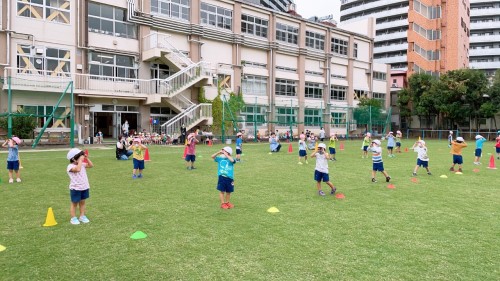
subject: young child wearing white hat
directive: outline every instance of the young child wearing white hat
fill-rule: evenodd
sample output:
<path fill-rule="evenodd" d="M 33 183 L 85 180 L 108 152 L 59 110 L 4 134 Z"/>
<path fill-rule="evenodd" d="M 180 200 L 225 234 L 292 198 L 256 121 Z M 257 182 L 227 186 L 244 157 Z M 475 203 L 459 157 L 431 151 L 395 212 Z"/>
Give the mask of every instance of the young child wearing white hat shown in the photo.
<path fill-rule="evenodd" d="M 428 164 L 429 163 L 428 150 L 425 144 L 425 141 L 421 140 L 418 140 L 412 147 L 412 148 L 416 153 L 417 151 L 417 163 L 413 171 L 413 176 L 417 176 L 417 172 L 420 166 L 426 169 L 428 175 L 432 175 L 429 169 Z"/>
<path fill-rule="evenodd" d="M 450 171 L 455 172 L 455 165 L 459 164 L 458 165 L 459 169 L 458 168 L 458 172 L 462 172 L 462 166 L 463 162 L 462 151 L 463 148 L 467 147 L 467 145 L 463 138 L 464 137 L 457 137 L 456 140 L 451 142 L 451 152 L 450 152 L 453 156 L 453 163 L 451 167 L 450 166 Z"/>
<path fill-rule="evenodd" d="M 488 141 L 481 135 L 476 135 L 475 140 L 476 138 L 476 143 L 475 156 L 474 165 L 480 165 L 481 163 L 479 162 L 482 155 L 482 150 L 484 142 Z"/>
<path fill-rule="evenodd" d="M 386 178 L 386 182 L 389 182 L 391 178 L 385 170 L 383 165 L 381 144 L 380 140 L 373 140 L 370 145 L 369 149 L 372 153 L 373 168 L 372 169 L 372 182 L 377 182 L 376 178 L 375 177 L 377 171 L 382 172 L 383 174 Z"/>
<path fill-rule="evenodd" d="M 329 154 L 326 151 L 326 145 L 323 143 L 318 144 L 318 149 L 314 151 L 311 155 L 312 158 L 316 158 L 316 165 L 315 169 L 314 178 L 317 184 L 317 188 L 319 196 L 325 196 L 325 194 L 321 188 L 321 181 L 325 182 L 331 189 L 330 194 L 334 196 L 336 189 L 329 179 L 328 161 L 330 158 Z"/>

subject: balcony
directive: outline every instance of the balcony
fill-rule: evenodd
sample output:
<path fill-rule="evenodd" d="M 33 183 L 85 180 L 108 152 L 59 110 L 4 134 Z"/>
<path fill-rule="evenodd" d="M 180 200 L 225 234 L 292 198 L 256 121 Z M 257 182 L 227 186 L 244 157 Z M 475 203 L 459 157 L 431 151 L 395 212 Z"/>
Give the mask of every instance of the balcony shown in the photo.
<path fill-rule="evenodd" d="M 375 42 L 388 41 L 388 40 L 401 39 L 406 39 L 407 37 L 407 31 L 402 31 L 404 32 L 398 32 L 387 34 L 376 35 L 375 38 Z"/>
<path fill-rule="evenodd" d="M 378 18 L 385 17 L 389 17 L 399 15 L 404 15 L 408 14 L 408 7 L 404 7 L 400 8 L 388 10 L 387 10 L 371 14 L 368 14 L 354 18 L 341 22 L 343 23 L 341 24 L 355 22 L 361 19 L 363 19 L 371 17 Z"/>
<path fill-rule="evenodd" d="M 404 56 L 399 56 L 380 58 L 374 59 L 375 62 L 379 63 L 390 64 L 403 63 L 407 63 L 407 55 L 402 55 Z"/>
<path fill-rule="evenodd" d="M 470 29 L 473 30 L 481 30 L 496 29 L 500 29 L 500 21 L 492 21 L 490 22 L 484 22 L 470 23 Z M 497 10 L 499 10 L 498 13 L 500 13 L 500 9 Z"/>
<path fill-rule="evenodd" d="M 469 67 L 473 69 L 499 69 L 500 67 L 500 61 L 497 61 L 493 62 L 471 62 L 469 63 Z"/>
<path fill-rule="evenodd" d="M 500 14 L 500 8 L 490 8 L 486 9 L 476 9 L 470 10 L 470 14 L 471 18 L 475 17 L 484 16 L 496 16 Z"/>
<path fill-rule="evenodd" d="M 389 22 L 386 22 L 378 24 L 375 25 L 376 30 L 388 29 L 391 28 L 407 26 L 409 25 L 408 20 L 409 19 L 402 19 L 400 20 L 393 21 Z"/>
<path fill-rule="evenodd" d="M 481 56 L 496 56 L 500 57 L 500 48 L 486 48 L 484 49 L 470 49 L 469 54 L 472 59 L 472 57 Z"/>
<path fill-rule="evenodd" d="M 159 59 L 169 66 L 172 66 L 178 70 L 180 70 L 193 64 L 193 62 L 181 51 L 176 48 L 168 41 L 169 35 L 153 32 L 143 37 L 142 43 L 143 45 L 142 57 L 143 61 L 151 61 L 157 59 Z"/>
<path fill-rule="evenodd" d="M 409 1 L 407 0 L 379 0 L 381 1 L 377 1 L 357 6 L 341 11 L 341 16 L 347 15 L 371 9 L 379 7 L 384 7 L 388 5 L 391 5 L 399 3 L 406 3 Z"/>
<path fill-rule="evenodd" d="M 487 43 L 500 42 L 500 35 L 485 35 L 483 36 L 471 36 L 470 39 L 470 43 Z"/>
<path fill-rule="evenodd" d="M 387 46 L 375 47 L 374 49 L 374 53 L 377 54 L 390 52 L 401 51 L 407 51 L 408 47 L 408 43 L 405 43 L 401 44 L 396 44 Z"/>

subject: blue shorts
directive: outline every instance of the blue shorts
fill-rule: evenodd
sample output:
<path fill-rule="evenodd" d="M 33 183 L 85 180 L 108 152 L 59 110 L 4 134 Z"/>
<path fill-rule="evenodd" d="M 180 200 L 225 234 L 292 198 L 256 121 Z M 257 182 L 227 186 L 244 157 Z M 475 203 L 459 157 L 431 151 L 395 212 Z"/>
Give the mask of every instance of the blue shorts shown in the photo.
<path fill-rule="evenodd" d="M 367 151 L 368 150 L 368 146 L 363 146 L 363 151 Z"/>
<path fill-rule="evenodd" d="M 401 147 L 401 142 L 396 142 L 396 147 Z"/>
<path fill-rule="evenodd" d="M 481 157 L 482 153 L 482 149 L 477 148 L 475 151 L 475 156 L 477 157 Z"/>
<path fill-rule="evenodd" d="M 83 190 L 76 190 L 70 189 L 70 194 L 71 202 L 76 203 L 80 202 L 82 200 L 89 198 L 89 189 Z"/>
<path fill-rule="evenodd" d="M 15 171 L 19 170 L 19 162 L 18 160 L 16 161 L 7 161 L 7 169 L 10 170 L 15 170 Z"/>
<path fill-rule="evenodd" d="M 463 162 L 463 160 L 462 155 L 453 155 L 453 164 L 457 164 L 461 165 Z"/>
<path fill-rule="evenodd" d="M 236 153 L 237 155 L 241 155 L 242 154 L 242 150 L 240 149 L 236 149 Z M 194 161 L 193 160 L 193 162 L 194 162 Z"/>
<path fill-rule="evenodd" d="M 186 155 L 185 161 L 190 162 L 195 162 L 195 160 L 196 156 L 194 155 Z"/>
<path fill-rule="evenodd" d="M 417 159 L 417 165 L 422 167 L 427 168 L 428 166 L 428 161 L 424 161 L 419 159 Z"/>
<path fill-rule="evenodd" d="M 500 153 L 500 147 L 496 147 L 496 153 Z"/>
<path fill-rule="evenodd" d="M 138 160 L 134 158 L 133 161 L 133 169 L 138 169 L 143 170 L 145 168 L 144 164 L 144 160 Z"/>
<path fill-rule="evenodd" d="M 307 154 L 306 150 L 299 150 L 299 155 L 300 157 L 304 157 L 308 155 Z"/>
<path fill-rule="evenodd" d="M 332 154 L 336 154 L 336 149 L 331 147 L 329 147 L 329 153 Z"/>
<path fill-rule="evenodd" d="M 387 146 L 387 150 L 388 148 L 389 150 L 395 148 L 392 146 Z"/>
<path fill-rule="evenodd" d="M 314 176 L 314 180 L 318 182 L 324 181 L 322 182 L 328 182 L 329 180 L 329 174 L 327 173 L 325 173 L 315 170 Z"/>
<path fill-rule="evenodd" d="M 218 179 L 217 190 L 221 192 L 231 193 L 234 192 L 234 180 L 230 178 L 219 175 Z"/>
<path fill-rule="evenodd" d="M 383 172 L 384 170 L 383 162 L 378 162 L 380 163 L 373 163 L 373 171 L 378 171 Z"/>

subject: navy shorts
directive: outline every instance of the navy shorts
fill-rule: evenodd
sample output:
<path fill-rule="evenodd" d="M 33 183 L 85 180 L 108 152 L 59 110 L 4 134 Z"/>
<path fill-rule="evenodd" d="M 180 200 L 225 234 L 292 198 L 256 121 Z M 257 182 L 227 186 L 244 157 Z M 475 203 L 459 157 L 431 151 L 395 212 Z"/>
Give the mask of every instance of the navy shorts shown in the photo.
<path fill-rule="evenodd" d="M 10 170 L 15 170 L 15 171 L 19 170 L 19 161 L 7 161 L 7 169 Z"/>
<path fill-rule="evenodd" d="M 145 160 L 138 160 L 134 158 L 133 161 L 133 169 L 138 169 L 143 170 L 145 168 L 144 161 Z"/>
<path fill-rule="evenodd" d="M 195 162 L 195 160 L 196 156 L 194 155 L 186 155 L 185 161 L 190 162 Z"/>
<path fill-rule="evenodd" d="M 332 154 L 336 154 L 336 149 L 331 147 L 329 147 L 329 153 Z"/>
<path fill-rule="evenodd" d="M 475 150 L 475 156 L 477 157 L 481 157 L 482 153 L 482 149 L 479 149 L 479 148 Z"/>
<path fill-rule="evenodd" d="M 299 155 L 300 157 L 304 157 L 308 155 L 307 154 L 306 150 L 299 150 Z"/>
<path fill-rule="evenodd" d="M 427 168 L 428 166 L 428 161 L 424 161 L 419 159 L 417 159 L 417 165 L 422 167 Z"/>
<path fill-rule="evenodd" d="M 387 146 L 387 150 L 388 148 L 389 150 L 395 148 L 392 146 Z"/>
<path fill-rule="evenodd" d="M 461 165 L 463 162 L 463 160 L 462 155 L 453 155 L 453 164 L 457 164 Z"/>
<path fill-rule="evenodd" d="M 83 190 L 76 190 L 70 189 L 70 192 L 71 202 L 76 203 L 80 202 L 82 200 L 89 198 L 89 189 Z"/>
<path fill-rule="evenodd" d="M 396 142 L 396 147 L 401 147 L 401 142 Z"/>
<path fill-rule="evenodd" d="M 237 155 L 241 155 L 242 154 L 242 150 L 240 149 L 236 149 L 236 153 Z M 194 161 L 193 160 L 193 162 L 194 162 Z"/>
<path fill-rule="evenodd" d="M 496 153 L 500 153 L 500 147 L 496 147 Z"/>
<path fill-rule="evenodd" d="M 218 179 L 217 190 L 221 192 L 231 193 L 234 192 L 234 180 L 230 178 L 219 175 Z"/>
<path fill-rule="evenodd" d="M 327 173 L 325 173 L 315 170 L 314 176 L 314 180 L 318 182 L 324 181 L 322 182 L 328 182 L 329 180 L 329 174 Z"/>
<path fill-rule="evenodd" d="M 381 163 L 373 163 L 373 171 L 378 171 L 383 172 L 384 170 L 383 162 L 379 162 Z"/>
<path fill-rule="evenodd" d="M 363 151 L 367 151 L 368 150 L 368 146 L 363 146 Z"/>

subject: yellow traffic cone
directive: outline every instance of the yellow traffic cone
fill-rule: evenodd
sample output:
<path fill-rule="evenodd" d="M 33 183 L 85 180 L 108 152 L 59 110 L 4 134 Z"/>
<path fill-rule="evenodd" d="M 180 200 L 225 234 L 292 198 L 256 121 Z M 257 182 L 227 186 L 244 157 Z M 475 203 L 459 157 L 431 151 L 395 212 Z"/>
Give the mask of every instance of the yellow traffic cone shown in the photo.
<path fill-rule="evenodd" d="M 44 227 L 48 227 L 57 225 L 52 208 L 53 207 L 49 207 L 48 210 L 46 218 L 45 224 L 43 224 Z"/>
<path fill-rule="evenodd" d="M 419 135 L 418 141 L 421 141 L 421 137 Z"/>

